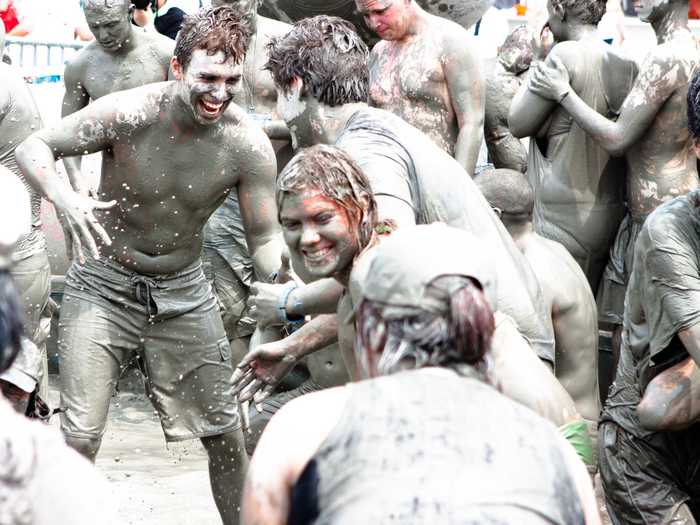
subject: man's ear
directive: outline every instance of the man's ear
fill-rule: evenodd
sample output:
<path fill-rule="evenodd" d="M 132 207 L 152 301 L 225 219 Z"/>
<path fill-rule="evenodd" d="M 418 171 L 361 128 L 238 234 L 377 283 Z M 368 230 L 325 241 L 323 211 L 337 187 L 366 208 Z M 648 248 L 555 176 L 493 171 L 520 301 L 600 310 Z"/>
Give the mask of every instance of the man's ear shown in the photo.
<path fill-rule="evenodd" d="M 700 159 L 700 137 L 697 137 L 693 138 L 693 150 L 697 158 Z"/>
<path fill-rule="evenodd" d="M 170 61 L 170 67 L 173 76 L 175 80 L 182 80 L 184 76 L 184 72 L 182 67 L 179 62 L 175 56 L 173 56 Z"/>

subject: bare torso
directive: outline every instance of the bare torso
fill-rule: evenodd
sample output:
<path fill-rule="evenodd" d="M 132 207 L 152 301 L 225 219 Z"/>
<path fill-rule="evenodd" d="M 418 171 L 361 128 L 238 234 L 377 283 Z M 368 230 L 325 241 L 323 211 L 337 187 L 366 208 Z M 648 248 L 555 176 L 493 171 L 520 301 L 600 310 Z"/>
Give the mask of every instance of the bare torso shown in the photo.
<path fill-rule="evenodd" d="M 443 40 L 446 31 L 453 31 L 452 23 L 426 14 L 428 23 L 421 27 L 420 31 L 401 41 L 380 41 L 372 50 L 369 67 L 370 77 L 370 104 L 396 114 L 429 136 L 442 149 L 454 157 L 456 143 L 459 132 L 459 126 L 448 88 L 443 65 L 445 58 L 445 45 Z"/>
<path fill-rule="evenodd" d="M 195 131 L 181 131 L 170 115 L 175 83 L 169 82 L 148 85 L 125 93 L 119 100 L 125 102 L 117 116 L 117 129 L 100 129 L 100 123 L 88 120 L 81 127 L 81 133 L 109 134 L 113 147 L 103 151 L 102 180 L 99 192 L 102 199 L 118 201 L 116 208 L 95 213 L 113 241 L 111 246 L 100 245 L 101 254 L 112 257 L 125 266 L 145 274 L 163 274 L 175 272 L 199 258 L 202 240 L 201 231 L 207 219 L 223 200 L 228 192 L 237 186 L 242 159 L 258 148 L 265 148 L 266 137 L 244 114 L 240 108 L 232 104 L 218 123 Z"/>
<path fill-rule="evenodd" d="M 556 376 L 573 399 L 579 412 L 586 419 L 597 420 L 600 409 L 598 382 L 598 335 L 596 303 L 585 275 L 577 263 L 562 245 L 538 235 L 533 232 L 519 239 L 517 243 L 531 266 L 542 289 L 544 302 L 551 313 L 555 339 L 555 372 Z"/>
<path fill-rule="evenodd" d="M 672 81 L 677 87 L 660 109 L 646 132 L 626 153 L 628 168 L 628 206 L 633 217 L 644 217 L 665 201 L 687 193 L 698 186 L 697 160 L 691 149 L 691 139 L 687 126 L 687 104 L 686 100 L 689 81 L 700 60 L 700 50 L 698 44 L 690 32 L 681 34 L 676 38 L 658 46 L 654 53 L 663 56 L 668 68 L 660 76 L 659 83 Z"/>

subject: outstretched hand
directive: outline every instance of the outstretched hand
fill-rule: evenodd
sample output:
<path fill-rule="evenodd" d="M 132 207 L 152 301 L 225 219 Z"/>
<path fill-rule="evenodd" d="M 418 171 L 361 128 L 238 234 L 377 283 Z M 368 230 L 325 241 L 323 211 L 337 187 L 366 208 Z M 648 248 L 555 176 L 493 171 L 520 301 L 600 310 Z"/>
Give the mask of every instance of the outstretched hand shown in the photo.
<path fill-rule="evenodd" d="M 528 87 L 529 90 L 540 97 L 560 103 L 571 90 L 569 74 L 562 60 L 556 56 L 551 56 L 548 60 L 549 64 L 543 61 L 536 64 L 531 70 Z"/>
<path fill-rule="evenodd" d="M 242 359 L 233 376 L 234 394 L 243 403 L 252 399 L 258 405 L 272 393 L 281 380 L 294 368 L 297 360 L 290 352 L 285 340 L 281 340 L 260 345 L 253 349 Z"/>
<path fill-rule="evenodd" d="M 93 233 L 97 234 L 105 245 L 111 245 L 112 241 L 107 233 L 97 220 L 93 213 L 95 209 L 106 210 L 115 206 L 117 201 L 104 202 L 73 192 L 67 192 L 61 199 L 54 202 L 57 214 L 72 245 L 72 254 L 77 257 L 82 265 L 85 261 L 83 246 L 86 245 L 94 258 L 99 258 L 99 251 Z"/>

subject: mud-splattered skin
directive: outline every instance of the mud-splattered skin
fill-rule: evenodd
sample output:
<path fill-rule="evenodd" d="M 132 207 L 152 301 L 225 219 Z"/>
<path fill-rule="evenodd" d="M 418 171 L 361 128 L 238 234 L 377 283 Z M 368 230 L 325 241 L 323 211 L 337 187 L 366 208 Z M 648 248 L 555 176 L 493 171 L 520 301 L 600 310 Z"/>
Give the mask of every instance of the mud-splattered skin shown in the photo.
<path fill-rule="evenodd" d="M 366 23 L 382 40 L 373 48 L 370 58 L 370 104 L 395 113 L 433 139 L 440 147 L 459 161 L 469 173 L 473 173 L 483 132 L 485 90 L 480 62 L 468 47 L 468 33 L 458 25 L 425 12 L 411 0 L 356 0 L 357 8 L 364 16 Z"/>
<path fill-rule="evenodd" d="M 279 266 L 280 244 L 277 240 L 274 195 L 275 158 L 268 139 L 238 106 L 230 103 L 242 69 L 229 61 L 224 62 L 221 52 L 209 57 L 204 50 L 196 50 L 188 67 L 179 81 L 153 84 L 105 96 L 78 113 L 64 119 L 54 127 L 34 135 L 23 144 L 20 166 L 31 182 L 40 187 L 61 211 L 74 220 L 83 212 L 89 221 L 94 201 L 56 187 L 53 158 L 84 152 L 103 151 L 102 181 L 99 195 L 104 200 L 117 200 L 115 208 L 94 213 L 113 243 L 97 242 L 101 255 L 113 258 L 124 266 L 144 274 L 166 274 L 181 270 L 200 256 L 202 226 L 230 190 L 238 190 L 242 216 L 251 253 L 258 272 L 266 276 Z M 89 240 L 82 234 L 81 241 L 89 247 Z"/>
<path fill-rule="evenodd" d="M 573 399 L 580 414 L 589 421 L 597 421 L 600 410 L 598 379 L 598 336 L 597 313 L 595 299 L 586 278 L 581 269 L 562 245 L 538 235 L 532 230 L 532 223 L 528 223 L 528 227 L 513 237 L 530 264 L 542 289 L 544 300 L 551 315 L 555 338 L 555 375 Z M 513 231 L 506 222 L 509 231 Z"/>
<path fill-rule="evenodd" d="M 687 2 L 645 2 L 654 6 L 645 6 L 640 15 L 641 20 L 650 22 L 656 34 L 658 44 L 645 60 L 633 87 L 623 104 L 616 122 L 611 121 L 591 110 L 579 97 L 575 87 L 569 92 L 566 87 L 568 78 L 560 63 L 555 61 L 550 67 L 542 65 L 530 86 L 535 93 L 553 100 L 568 92 L 561 105 L 604 149 L 614 155 L 625 154 L 628 167 L 628 209 L 634 218 L 643 218 L 663 202 L 694 189 L 698 184 L 696 160 L 690 149 L 691 141 L 687 130 L 686 97 L 689 81 L 700 59 L 700 48 L 688 27 Z"/>
<path fill-rule="evenodd" d="M 117 0 L 107 5 L 101 0 L 91 0 L 86 3 L 84 12 L 88 24 L 96 39 L 67 63 L 64 72 L 65 92 L 61 113 L 64 117 L 82 109 L 91 101 L 113 92 L 134 88 L 149 83 L 164 81 L 168 79 L 169 62 L 173 52 L 173 41 L 155 32 L 146 32 L 131 24 L 128 15 L 129 1 Z M 87 191 L 87 186 L 80 173 L 80 156 L 63 159 L 72 184 L 76 190 Z"/>

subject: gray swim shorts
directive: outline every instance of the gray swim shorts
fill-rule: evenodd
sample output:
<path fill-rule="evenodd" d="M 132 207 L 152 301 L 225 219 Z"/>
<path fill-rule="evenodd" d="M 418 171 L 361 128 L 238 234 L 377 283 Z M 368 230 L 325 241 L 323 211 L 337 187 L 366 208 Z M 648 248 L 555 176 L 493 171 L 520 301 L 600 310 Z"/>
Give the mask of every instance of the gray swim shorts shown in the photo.
<path fill-rule="evenodd" d="M 644 218 L 637 219 L 628 214 L 622 221 L 614 243 L 610 251 L 610 256 L 599 287 L 597 295 L 598 321 L 621 325 L 623 320 L 625 294 L 628 282 L 633 268 L 634 250 L 637 238 L 644 223 Z"/>
<path fill-rule="evenodd" d="M 59 326 L 60 373 L 61 385 L 62 429 L 66 435 L 83 438 L 97 438 L 104 434 L 110 399 L 115 390 L 121 370 L 137 352 L 140 356 L 144 367 L 147 393 L 160 418 L 167 442 L 218 435 L 238 429 L 241 422 L 232 393 L 232 369 L 229 346 L 214 295 L 198 261 L 178 273 L 161 276 L 142 276 L 112 261 L 88 259 L 85 265 L 73 263 L 67 275 Z"/>

